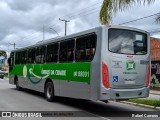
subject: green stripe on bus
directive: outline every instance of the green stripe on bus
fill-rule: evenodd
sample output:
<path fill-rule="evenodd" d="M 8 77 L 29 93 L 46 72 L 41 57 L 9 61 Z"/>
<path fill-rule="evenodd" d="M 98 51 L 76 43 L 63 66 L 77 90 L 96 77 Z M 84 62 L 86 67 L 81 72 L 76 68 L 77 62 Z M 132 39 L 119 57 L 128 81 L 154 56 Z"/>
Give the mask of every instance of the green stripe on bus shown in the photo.
<path fill-rule="evenodd" d="M 37 84 L 43 79 L 49 78 L 57 80 L 65 80 L 81 82 L 90 82 L 90 71 L 91 63 L 87 62 L 82 62 L 84 63 L 67 63 L 49 64 L 33 64 L 19 65 L 15 65 L 13 69 L 10 73 L 11 75 L 15 75 L 22 76 L 25 78 L 27 77 L 33 84 Z M 37 78 L 37 81 L 33 81 L 32 79 L 33 77 Z"/>

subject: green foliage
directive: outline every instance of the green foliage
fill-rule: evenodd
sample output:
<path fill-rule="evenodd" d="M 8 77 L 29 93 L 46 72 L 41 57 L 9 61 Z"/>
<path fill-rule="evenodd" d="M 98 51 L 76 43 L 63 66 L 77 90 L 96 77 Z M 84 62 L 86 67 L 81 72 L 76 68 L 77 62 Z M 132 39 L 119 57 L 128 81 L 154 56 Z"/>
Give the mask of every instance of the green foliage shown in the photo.
<path fill-rule="evenodd" d="M 101 8 L 99 16 L 100 21 L 103 25 L 110 24 L 108 23 L 112 22 L 113 15 L 114 16 L 115 16 L 117 12 L 122 11 L 124 11 L 129 8 L 136 5 L 150 5 L 150 4 L 155 2 L 155 0 L 104 0 Z"/>
<path fill-rule="evenodd" d="M 4 76 L 5 78 L 9 78 L 8 74 L 5 74 Z"/>
<path fill-rule="evenodd" d="M 142 99 L 130 99 L 129 102 L 132 102 L 142 104 L 149 105 L 157 107 L 160 107 L 160 100 L 156 100 Z"/>
<path fill-rule="evenodd" d="M 6 59 L 7 57 L 6 51 L 4 51 L 0 50 L 0 56 L 4 56 Z"/>

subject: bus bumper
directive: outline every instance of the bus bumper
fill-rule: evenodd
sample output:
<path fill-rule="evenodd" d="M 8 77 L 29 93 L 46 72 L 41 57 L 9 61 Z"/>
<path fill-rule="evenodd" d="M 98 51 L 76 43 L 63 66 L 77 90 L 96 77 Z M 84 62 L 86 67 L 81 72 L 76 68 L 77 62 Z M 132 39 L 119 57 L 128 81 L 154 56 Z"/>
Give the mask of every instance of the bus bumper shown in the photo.
<path fill-rule="evenodd" d="M 105 89 L 101 90 L 104 91 L 100 93 L 102 93 L 100 97 L 100 100 L 123 100 L 133 98 L 144 98 L 149 96 L 149 91 L 150 87 L 142 87 L 144 88 L 132 89 L 112 89 L 112 88 L 105 90 L 107 89 L 103 90 Z M 104 94 L 105 93 L 107 94 Z"/>

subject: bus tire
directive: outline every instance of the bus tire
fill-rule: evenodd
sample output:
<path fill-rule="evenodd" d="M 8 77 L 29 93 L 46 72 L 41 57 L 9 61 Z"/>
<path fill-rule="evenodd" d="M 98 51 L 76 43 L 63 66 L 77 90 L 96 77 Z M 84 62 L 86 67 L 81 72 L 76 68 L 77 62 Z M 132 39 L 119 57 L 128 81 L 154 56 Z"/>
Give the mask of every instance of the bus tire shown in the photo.
<path fill-rule="evenodd" d="M 105 103 L 109 103 L 109 101 L 107 100 L 102 101 Z"/>
<path fill-rule="evenodd" d="M 47 101 L 52 102 L 55 100 L 54 91 L 54 87 L 52 82 L 47 82 L 45 86 L 45 96 L 47 100 Z"/>
<path fill-rule="evenodd" d="M 22 87 L 19 86 L 19 82 L 17 77 L 15 78 L 16 88 L 19 92 L 20 91 L 22 90 Z"/>

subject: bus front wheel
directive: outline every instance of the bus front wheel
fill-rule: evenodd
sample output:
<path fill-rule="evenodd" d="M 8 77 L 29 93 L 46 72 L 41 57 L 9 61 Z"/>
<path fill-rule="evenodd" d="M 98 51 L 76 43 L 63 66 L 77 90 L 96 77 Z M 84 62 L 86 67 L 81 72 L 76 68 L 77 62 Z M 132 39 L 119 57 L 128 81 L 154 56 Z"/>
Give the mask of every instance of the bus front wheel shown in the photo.
<path fill-rule="evenodd" d="M 55 98 L 54 93 L 54 87 L 52 82 L 47 82 L 46 86 L 45 87 L 45 96 L 47 100 L 48 101 L 50 102 L 54 101 Z"/>

